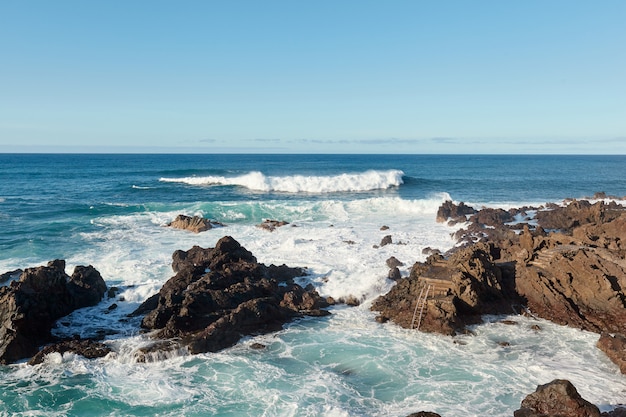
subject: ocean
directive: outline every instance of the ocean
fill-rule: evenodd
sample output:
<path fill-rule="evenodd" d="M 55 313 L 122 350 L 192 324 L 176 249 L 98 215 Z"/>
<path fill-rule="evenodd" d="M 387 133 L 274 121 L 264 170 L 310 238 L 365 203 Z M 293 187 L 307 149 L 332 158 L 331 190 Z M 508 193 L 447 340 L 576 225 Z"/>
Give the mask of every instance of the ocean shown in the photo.
<path fill-rule="evenodd" d="M 512 416 L 523 398 L 539 385 L 560 377 L 571 380 L 583 397 L 606 411 L 626 401 L 626 379 L 595 345 L 599 335 L 530 318 L 510 317 L 517 325 L 502 324 L 501 317 L 485 317 L 485 323 L 472 328 L 475 334 L 454 337 L 426 334 L 376 322 L 370 302 L 391 288 L 385 261 L 393 255 L 406 265 L 400 268 L 405 277 L 414 262 L 426 260 L 422 250 L 429 247 L 445 251 L 456 245 L 450 235 L 458 228 L 435 222 L 438 206 L 447 199 L 475 206 L 509 208 L 592 196 L 595 192 L 626 196 L 626 156 L 434 155 L 280 155 L 0 154 L 0 272 L 42 265 L 53 259 L 66 259 L 69 274 L 76 265 L 94 265 L 109 285 L 121 289 L 116 300 L 104 299 L 98 306 L 82 309 L 59 321 L 54 335 L 88 337 L 113 329 L 106 341 L 116 352 L 102 359 L 89 360 L 70 354 L 52 354 L 40 365 L 17 364 L 0 367 L 0 416 L 403 416 L 426 409 L 447 416 Z M 225 234 L 234 237 L 263 263 L 307 267 L 308 275 L 298 280 L 303 284 L 312 283 L 322 295 L 337 298 L 353 296 L 362 301 L 358 307 L 333 306 L 329 317 L 297 319 L 276 333 L 244 338 L 235 346 L 218 353 L 171 357 L 157 362 L 137 363 L 132 355 L 148 341 L 138 328 L 139 321 L 126 316 L 172 276 L 171 254 L 198 245 L 211 248 Z M 226 225 L 199 234 L 163 227 L 179 214 L 201 215 Z M 266 219 L 283 220 L 290 224 L 271 232 L 255 226 Z M 384 235 L 392 235 L 393 244 L 377 247 Z M 267 345 L 263 350 L 251 349 L 253 342 Z M 535 323 L 543 329 L 538 332 L 529 328 Z M 107 309 L 115 301 L 117 310 Z"/>

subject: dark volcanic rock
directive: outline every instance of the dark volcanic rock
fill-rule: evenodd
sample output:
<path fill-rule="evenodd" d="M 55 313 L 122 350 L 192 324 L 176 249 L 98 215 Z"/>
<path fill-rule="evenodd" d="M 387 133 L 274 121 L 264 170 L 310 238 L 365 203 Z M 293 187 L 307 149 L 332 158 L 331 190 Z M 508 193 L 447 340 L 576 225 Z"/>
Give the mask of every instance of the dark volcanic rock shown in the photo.
<path fill-rule="evenodd" d="M 205 249 L 196 247 L 187 252 L 175 251 L 173 265 L 176 275 L 166 282 L 157 295 L 146 301 L 136 312 L 147 312 L 142 322 L 142 328 L 156 330 L 154 337 L 163 339 L 174 338 L 180 341 L 177 347 L 184 346 L 192 353 L 213 352 L 234 345 L 243 335 L 263 333 L 280 329 L 285 322 L 303 315 L 321 316 L 329 313 L 320 309 L 327 307 L 328 303 L 311 288 L 305 289 L 293 282 L 293 278 L 305 274 L 303 269 L 283 266 L 267 266 L 257 263 L 256 258 L 231 237 L 227 236 L 219 240 L 214 248 Z"/>
<path fill-rule="evenodd" d="M 107 345 L 90 339 L 81 339 L 77 340 L 68 340 L 56 343 L 45 347 L 29 360 L 28 364 L 33 365 L 42 363 L 46 355 L 57 352 L 62 354 L 67 352 L 71 352 L 86 357 L 84 358 L 92 359 L 106 356 L 111 350 Z"/>
<path fill-rule="evenodd" d="M 0 274 L 0 285 L 10 280 L 14 280 L 19 278 L 23 271 L 22 269 L 15 269 L 17 270 L 10 271 Z"/>
<path fill-rule="evenodd" d="M 9 363 L 32 356 L 37 352 L 39 346 L 51 340 L 51 329 L 55 321 L 76 309 L 97 304 L 106 292 L 106 285 L 98 272 L 91 266 L 78 266 L 70 278 L 65 272 L 65 260 L 50 261 L 47 266 L 25 269 L 18 281 L 14 281 L 7 287 L 0 287 L 0 363 Z"/>
<path fill-rule="evenodd" d="M 203 217 L 195 216 L 192 217 L 180 214 L 176 217 L 177 218 L 173 221 L 166 225 L 170 227 L 186 230 L 196 233 L 199 233 L 211 229 L 215 226 L 223 226 L 221 223 L 212 221 Z"/>
<path fill-rule="evenodd" d="M 406 417 L 442 417 L 438 414 L 433 412 L 421 411 L 419 412 L 410 414 L 410 415 Z"/>
<path fill-rule="evenodd" d="M 599 409 L 594 405 L 583 399 L 572 384 L 566 380 L 555 380 L 547 384 L 538 386 L 536 391 L 528 396 L 522 401 L 520 409 L 514 412 L 514 417 L 601 417 Z"/>

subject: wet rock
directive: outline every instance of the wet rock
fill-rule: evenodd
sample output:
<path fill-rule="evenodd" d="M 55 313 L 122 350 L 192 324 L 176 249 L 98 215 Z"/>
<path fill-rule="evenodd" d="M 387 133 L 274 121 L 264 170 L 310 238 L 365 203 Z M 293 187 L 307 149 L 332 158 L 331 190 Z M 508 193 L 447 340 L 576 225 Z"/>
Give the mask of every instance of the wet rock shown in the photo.
<path fill-rule="evenodd" d="M 293 282 L 293 278 L 304 274 L 304 269 L 259 264 L 251 253 L 231 237 L 227 236 L 219 240 L 214 248 L 204 249 L 196 246 L 189 251 L 175 251 L 173 269 L 178 273 L 164 284 L 159 293 L 146 301 L 134 314 L 143 314 L 142 327 L 155 331 L 152 335 L 158 339 L 174 339 L 180 341 L 174 346 L 186 348 L 190 353 L 213 352 L 233 345 L 244 335 L 260 334 L 280 329 L 284 323 L 302 315 L 320 316 L 330 314 L 323 309 L 329 305 L 312 287 L 303 288 Z"/>
<path fill-rule="evenodd" d="M 70 278 L 65 272 L 65 260 L 50 261 L 47 266 L 25 269 L 18 280 L 5 287 L 0 287 L 0 363 L 9 363 L 32 356 L 38 352 L 38 347 L 51 341 L 51 328 L 57 320 L 77 309 L 97 304 L 106 293 L 106 285 L 98 272 L 91 266 L 77 266 Z"/>
<path fill-rule="evenodd" d="M 421 411 L 419 412 L 410 414 L 410 415 L 406 417 L 442 417 L 438 414 L 433 412 Z"/>
<path fill-rule="evenodd" d="M 275 229 L 289 224 L 289 222 L 283 221 L 274 220 L 266 219 L 260 224 L 256 226 L 271 232 L 275 230 Z"/>
<path fill-rule="evenodd" d="M 199 216 L 194 216 L 192 217 L 180 214 L 176 218 L 175 220 L 167 224 L 167 226 L 179 229 L 187 230 L 196 233 L 198 233 L 212 229 L 215 226 L 223 226 L 223 224 L 209 220 Z"/>
<path fill-rule="evenodd" d="M 455 205 L 452 201 L 448 200 L 441 205 L 438 210 L 436 217 L 436 221 L 440 223 L 448 222 L 453 224 L 458 223 L 467 222 L 467 216 L 474 214 L 477 212 L 474 208 L 466 205 L 462 202 L 459 203 L 459 205 Z"/>
<path fill-rule="evenodd" d="M 379 245 L 381 247 L 388 245 L 393 243 L 391 235 L 386 235 L 381 241 Z"/>
<path fill-rule="evenodd" d="M 21 269 L 18 269 L 10 271 L 0 274 L 0 285 L 1 285 L 9 281 L 18 279 L 21 274 L 22 274 L 23 270 Z"/>
<path fill-rule="evenodd" d="M 390 269 L 388 275 L 388 279 L 392 280 L 393 281 L 397 281 L 402 278 L 400 270 L 396 267 Z"/>
<path fill-rule="evenodd" d="M 597 343 L 597 347 L 605 353 L 609 359 L 619 366 L 621 373 L 626 374 L 626 336 L 619 334 L 611 335 L 607 333 L 602 333 L 600 338 Z"/>
<path fill-rule="evenodd" d="M 512 277 L 503 273 L 500 267 L 493 261 L 491 245 L 480 243 L 459 251 L 446 260 L 437 256 L 430 257 L 425 263 L 418 262 L 413 266 L 409 277 L 400 279 L 390 292 L 374 301 L 372 309 L 381 313 L 381 320 L 391 320 L 404 328 L 418 327 L 423 331 L 441 333 L 451 335 L 462 332 L 466 325 L 480 322 L 482 314 L 501 314 L 513 312 L 512 304 L 519 303 L 512 288 L 513 284 Z M 425 298 L 425 302 L 420 302 L 420 296 Z M 418 313 L 422 320 L 417 319 Z"/>
<path fill-rule="evenodd" d="M 536 391 L 528 396 L 522 401 L 520 409 L 514 412 L 514 417 L 544 417 L 548 416 L 587 417 L 601 417 L 598 407 L 583 399 L 572 384 L 566 380 L 561 380 L 557 379 L 547 384 L 538 386 Z"/>
<path fill-rule="evenodd" d="M 386 260 L 386 265 L 390 268 L 394 268 L 402 266 L 404 266 L 404 263 L 398 260 L 396 257 L 392 256 Z"/>
<path fill-rule="evenodd" d="M 100 342 L 88 339 L 80 339 L 76 340 L 68 340 L 56 343 L 45 347 L 29 360 L 28 365 L 35 365 L 44 362 L 45 356 L 55 352 L 62 354 L 69 352 L 77 354 L 89 359 L 99 358 L 107 355 L 111 350 L 108 346 Z"/>

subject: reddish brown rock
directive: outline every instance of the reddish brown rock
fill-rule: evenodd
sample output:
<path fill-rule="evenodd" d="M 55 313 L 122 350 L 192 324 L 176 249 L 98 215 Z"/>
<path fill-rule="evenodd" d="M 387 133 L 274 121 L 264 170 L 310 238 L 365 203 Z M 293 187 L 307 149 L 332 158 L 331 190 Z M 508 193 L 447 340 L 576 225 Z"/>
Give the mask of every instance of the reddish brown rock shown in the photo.
<path fill-rule="evenodd" d="M 528 396 L 522 401 L 520 409 L 514 412 L 514 417 L 601 417 L 598 407 L 583 399 L 572 384 L 566 380 L 555 380 L 547 384 L 538 386 L 536 391 Z"/>
<path fill-rule="evenodd" d="M 597 343 L 598 348 L 604 352 L 607 356 L 610 359 L 619 366 L 621 373 L 626 374 L 626 336 L 619 334 L 611 335 L 607 333 L 603 333 Z"/>
<path fill-rule="evenodd" d="M 256 226 L 259 227 L 268 231 L 272 232 L 278 228 L 289 224 L 289 222 L 267 219 L 261 223 Z"/>
<path fill-rule="evenodd" d="M 416 263 L 411 270 L 410 276 L 399 280 L 389 293 L 378 298 L 371 309 L 380 312 L 379 321 L 391 320 L 404 328 L 418 328 L 423 331 L 450 334 L 461 333 L 466 325 L 479 322 L 484 314 L 509 313 L 513 311 L 513 304 L 519 303 L 512 288 L 514 282 L 508 273 L 503 274 L 503 269 L 495 263 L 492 253 L 493 245 L 480 243 L 454 253 L 448 260 L 438 256 L 432 256 L 424 263 Z"/>
<path fill-rule="evenodd" d="M 462 202 L 459 203 L 459 205 L 455 205 L 452 201 L 448 200 L 441 205 L 438 210 L 436 218 L 436 222 L 442 223 L 447 222 L 452 223 L 467 222 L 467 216 L 474 214 L 477 212 L 474 208 L 466 205 Z"/>
<path fill-rule="evenodd" d="M 199 216 L 194 216 L 192 217 L 180 214 L 178 215 L 174 221 L 170 222 L 167 226 L 170 227 L 186 230 L 196 233 L 199 233 L 211 229 L 215 226 L 224 226 L 220 223 L 212 221 Z"/>

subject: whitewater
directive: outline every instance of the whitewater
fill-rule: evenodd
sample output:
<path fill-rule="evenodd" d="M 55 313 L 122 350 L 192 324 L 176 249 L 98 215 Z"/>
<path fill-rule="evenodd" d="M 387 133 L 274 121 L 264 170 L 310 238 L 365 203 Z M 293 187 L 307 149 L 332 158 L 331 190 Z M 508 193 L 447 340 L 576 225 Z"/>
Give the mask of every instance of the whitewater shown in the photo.
<path fill-rule="evenodd" d="M 473 335 L 451 337 L 421 333 L 377 322 L 369 307 L 375 298 L 391 289 L 386 260 L 393 255 L 405 264 L 400 269 L 405 277 L 414 262 L 426 260 L 425 248 L 450 249 L 456 244 L 451 235 L 459 228 L 435 222 L 437 208 L 447 199 L 477 206 L 506 207 L 543 204 L 602 191 L 618 195 L 626 193 L 623 159 L 548 157 L 534 159 L 515 157 L 334 156 L 83 155 L 79 156 L 0 155 L 0 272 L 43 264 L 55 258 L 66 259 L 68 273 L 77 265 L 93 265 L 119 294 L 60 320 L 53 332 L 59 336 L 103 337 L 115 352 L 102 359 L 88 360 L 72 354 L 52 354 L 40 365 L 17 364 L 0 367 L 0 415 L 37 416 L 208 416 L 403 416 L 426 409 L 447 416 L 511 416 L 526 394 L 558 377 L 571 380 L 584 398 L 606 411 L 626 401 L 626 379 L 595 345 L 599 335 L 525 317 L 484 317 L 485 323 L 472 328 Z M 150 340 L 139 329 L 139 319 L 127 315 L 172 277 L 171 256 L 175 250 L 194 246 L 211 247 L 224 235 L 233 236 L 263 263 L 305 267 L 308 273 L 297 282 L 314 285 L 321 295 L 337 298 L 355 296 L 361 303 L 358 307 L 334 306 L 330 317 L 297 319 L 279 332 L 245 338 L 235 346 L 218 353 L 190 356 L 182 352 L 139 364 L 133 355 Z M 198 234 L 164 227 L 179 214 L 200 215 L 226 225 Z M 256 226 L 267 218 L 290 222 L 271 233 Z M 380 246 L 381 239 L 391 234 L 391 245 Z M 264 344 L 265 349 L 252 349 L 254 343 Z M 517 325 L 504 324 L 503 319 L 514 320 Z"/>

